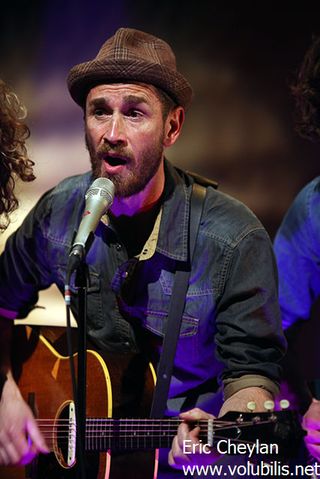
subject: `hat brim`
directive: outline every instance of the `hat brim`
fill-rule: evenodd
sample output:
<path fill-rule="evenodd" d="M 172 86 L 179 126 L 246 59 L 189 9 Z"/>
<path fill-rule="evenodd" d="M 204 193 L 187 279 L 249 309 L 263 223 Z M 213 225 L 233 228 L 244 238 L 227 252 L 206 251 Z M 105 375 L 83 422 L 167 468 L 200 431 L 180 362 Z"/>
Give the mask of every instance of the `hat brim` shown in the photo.
<path fill-rule="evenodd" d="M 193 95 L 192 89 L 185 77 L 178 72 L 165 67 L 159 64 L 150 63 L 140 60 L 129 59 L 125 60 L 115 60 L 101 61 L 95 60 L 77 65 L 71 69 L 67 79 L 68 88 L 74 101 L 82 107 L 84 107 L 87 95 L 91 88 L 98 84 L 107 83 L 111 83 L 127 81 L 140 82 L 151 84 L 165 91 L 177 104 L 182 106 L 186 109 L 190 106 Z"/>

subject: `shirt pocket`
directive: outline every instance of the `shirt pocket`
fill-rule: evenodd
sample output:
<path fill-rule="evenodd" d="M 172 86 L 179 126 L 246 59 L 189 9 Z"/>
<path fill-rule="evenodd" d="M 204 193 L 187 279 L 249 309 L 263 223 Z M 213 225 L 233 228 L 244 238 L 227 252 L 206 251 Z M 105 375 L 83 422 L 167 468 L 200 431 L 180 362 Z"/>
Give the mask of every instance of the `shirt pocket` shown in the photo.
<path fill-rule="evenodd" d="M 144 327 L 156 334 L 163 337 L 166 327 L 170 305 L 171 301 L 176 301 L 172 297 L 172 293 L 175 274 L 165 270 L 162 270 L 157 282 L 149 284 L 148 299 L 148 304 L 143 322 Z M 192 312 L 189 311 L 189 303 L 195 301 L 194 297 L 189 297 L 189 292 L 187 295 L 185 307 L 181 321 L 180 333 L 180 337 L 192 337 L 198 333 L 199 323 L 199 315 L 201 299 L 196 300 L 199 303 L 197 308 L 192 308 Z"/>
<path fill-rule="evenodd" d="M 148 311 L 146 317 L 143 322 L 143 326 L 150 331 L 162 337 L 164 336 L 164 334 L 168 320 L 166 312 L 158 311 Z M 180 330 L 180 337 L 189 337 L 193 336 L 198 333 L 199 320 L 184 314 L 182 318 Z"/>

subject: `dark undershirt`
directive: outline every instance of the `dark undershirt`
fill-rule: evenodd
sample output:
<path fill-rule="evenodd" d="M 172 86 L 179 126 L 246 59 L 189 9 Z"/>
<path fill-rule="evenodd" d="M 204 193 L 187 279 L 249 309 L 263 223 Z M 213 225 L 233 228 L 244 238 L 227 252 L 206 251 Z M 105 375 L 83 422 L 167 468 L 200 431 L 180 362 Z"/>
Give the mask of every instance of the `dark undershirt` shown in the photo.
<path fill-rule="evenodd" d="M 171 194 L 174 188 L 173 180 L 166 175 L 164 189 L 158 201 L 148 210 L 137 214 L 133 216 L 129 216 L 123 215 L 116 217 L 109 213 L 109 216 L 112 226 L 117 233 L 119 239 L 126 249 L 128 253 L 128 257 L 131 258 L 140 254 L 153 229 L 154 225 L 162 204 Z"/>
<path fill-rule="evenodd" d="M 150 210 L 131 216 L 122 215 L 118 217 L 115 217 L 110 214 L 111 223 L 116 232 L 121 242 L 125 247 L 128 253 L 128 257 L 131 258 L 140 254 L 153 229 L 155 221 L 161 206 L 161 200 L 159 200 Z"/>

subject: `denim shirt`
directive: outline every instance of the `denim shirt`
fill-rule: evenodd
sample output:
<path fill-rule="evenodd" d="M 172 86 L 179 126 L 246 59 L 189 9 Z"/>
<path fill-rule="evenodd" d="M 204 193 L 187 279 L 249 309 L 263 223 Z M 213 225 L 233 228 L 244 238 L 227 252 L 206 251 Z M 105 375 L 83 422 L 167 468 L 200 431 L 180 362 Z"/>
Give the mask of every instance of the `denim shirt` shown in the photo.
<path fill-rule="evenodd" d="M 312 308 L 320 294 L 320 270 L 319 266 L 320 260 L 320 177 L 317 177 L 303 188 L 296 197 L 284 218 L 275 238 L 274 247 L 277 259 L 279 274 L 279 291 L 283 326 L 285 330 L 298 321 L 310 318 Z"/>
<path fill-rule="evenodd" d="M 284 348 L 277 298 L 276 270 L 271 243 L 265 230 L 251 211 L 237 200 L 209 187 L 197 240 L 176 355 L 169 397 L 176 399 L 168 413 L 176 414 L 178 410 L 196 405 L 217 413 L 221 405 L 220 379 L 227 380 L 249 374 L 256 374 L 279 381 L 279 362 Z M 90 275 L 90 287 L 88 291 L 88 335 L 98 346 L 109 350 L 128 351 L 137 348 L 137 330 L 147 331 L 161 343 L 172 291 L 175 269 L 186 266 L 188 259 L 189 217 L 191 178 L 175 169 L 166 161 L 166 175 L 174 184 L 173 192 L 163 202 L 160 229 L 155 253 L 146 261 L 131 260 L 116 233 L 101 221 L 96 231 L 95 238 L 86 259 Z M 84 205 L 84 195 L 92 181 L 91 173 L 66 179 L 42 197 L 18 230 L 8 241 L 5 252 L 0 258 L 0 311 L 8 310 L 21 318 L 37 303 L 37 291 L 55 283 L 63 294 L 66 266 L 74 232 L 80 223 Z M 72 300 L 72 312 L 77 318 L 77 302 L 75 293 Z"/>

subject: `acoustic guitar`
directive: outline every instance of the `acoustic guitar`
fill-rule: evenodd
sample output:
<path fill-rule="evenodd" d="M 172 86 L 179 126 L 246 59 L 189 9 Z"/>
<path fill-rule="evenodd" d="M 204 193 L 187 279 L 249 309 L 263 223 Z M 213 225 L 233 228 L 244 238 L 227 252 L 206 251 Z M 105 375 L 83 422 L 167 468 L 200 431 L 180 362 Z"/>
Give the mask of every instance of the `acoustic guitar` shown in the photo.
<path fill-rule="evenodd" d="M 180 422 L 179 418 L 145 419 L 150 408 L 155 377 L 154 369 L 141 355 L 121 354 L 121 359 L 115 355 L 108 354 L 107 358 L 93 349 L 87 349 L 87 391 L 85 441 L 87 477 L 91 479 L 122 479 L 128 477 L 139 479 L 156 479 L 158 468 L 158 448 L 170 448 Z M 72 479 L 77 477 L 75 412 L 69 368 L 69 358 L 65 351 L 64 335 L 60 335 L 60 328 L 54 328 L 43 332 L 36 328 L 17 326 L 14 353 L 15 375 L 24 398 L 32 409 L 51 452 L 47 455 L 41 455 L 25 467 L 0 467 L 0 479 Z M 276 412 L 254 413 L 229 413 L 223 417 L 215 420 L 197 422 L 194 426 L 200 426 L 200 441 L 211 445 L 223 438 L 238 442 L 254 442 L 258 439 L 265 442 L 279 444 L 280 452 L 284 457 L 295 453 L 302 434 L 298 419 L 293 412 L 285 410 Z"/>

